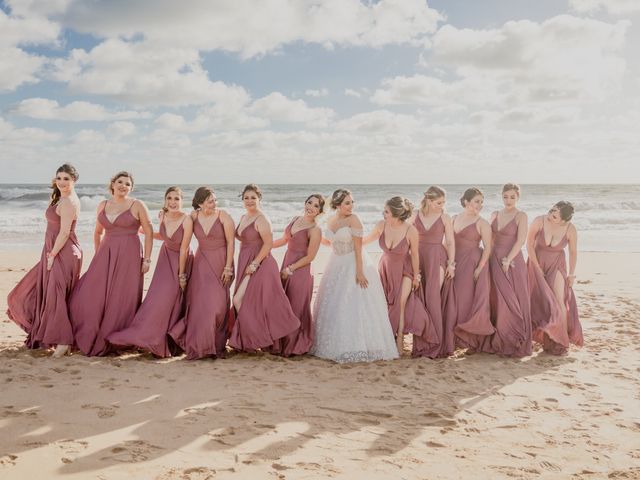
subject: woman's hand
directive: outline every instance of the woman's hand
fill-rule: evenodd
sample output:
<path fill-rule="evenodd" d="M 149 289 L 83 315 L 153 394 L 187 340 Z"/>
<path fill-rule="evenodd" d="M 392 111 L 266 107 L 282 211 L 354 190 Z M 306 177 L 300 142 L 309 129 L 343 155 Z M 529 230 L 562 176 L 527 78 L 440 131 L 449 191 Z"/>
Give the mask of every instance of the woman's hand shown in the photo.
<path fill-rule="evenodd" d="M 187 278 L 186 274 L 182 273 L 183 274 L 179 274 L 178 278 L 179 282 L 179 286 L 182 291 L 183 291 L 186 289 L 187 283 Z"/>
<path fill-rule="evenodd" d="M 233 268 L 231 267 L 224 267 L 223 272 L 221 276 L 221 282 L 222 282 L 224 286 L 226 286 L 230 284 L 232 280 L 234 275 Z"/>
<path fill-rule="evenodd" d="M 362 288 L 368 288 L 368 281 L 365 275 L 361 272 L 357 272 L 356 275 L 356 283 Z"/>
<path fill-rule="evenodd" d="M 151 263 L 151 259 L 143 259 L 141 268 L 141 272 L 142 274 L 146 274 L 149 271 Z"/>
<path fill-rule="evenodd" d="M 455 266 L 454 264 L 450 264 L 446 267 L 445 274 L 445 278 L 453 279 L 455 275 Z"/>
<path fill-rule="evenodd" d="M 420 287 L 421 283 L 421 274 L 419 273 L 415 275 L 414 276 L 412 280 L 412 290 L 414 291 Z"/>
<path fill-rule="evenodd" d="M 474 271 L 473 275 L 474 281 L 477 281 L 483 269 L 483 267 L 478 266 Z"/>
<path fill-rule="evenodd" d="M 259 266 L 259 264 L 254 262 L 251 262 L 246 268 L 245 270 L 245 274 L 250 276 L 251 275 L 254 273 L 255 273 Z"/>
<path fill-rule="evenodd" d="M 52 255 L 50 251 L 48 254 L 47 252 L 47 266 L 46 264 L 47 271 L 51 271 L 55 257 L 55 255 Z"/>
<path fill-rule="evenodd" d="M 575 274 L 570 274 L 568 275 L 567 276 L 567 281 L 569 288 L 572 288 L 576 277 Z"/>
<path fill-rule="evenodd" d="M 501 259 L 501 267 L 503 271 L 505 274 L 508 273 L 511 263 L 507 257 L 505 257 Z"/>

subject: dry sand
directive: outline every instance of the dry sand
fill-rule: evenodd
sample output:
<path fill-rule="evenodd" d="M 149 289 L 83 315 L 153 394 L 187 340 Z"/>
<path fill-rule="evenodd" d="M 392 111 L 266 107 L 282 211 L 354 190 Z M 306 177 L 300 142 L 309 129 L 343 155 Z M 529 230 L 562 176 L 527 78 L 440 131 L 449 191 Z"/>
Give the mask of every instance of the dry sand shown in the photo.
<path fill-rule="evenodd" d="M 225 360 L 187 361 L 180 359 L 158 360 L 139 354 L 105 358 L 88 358 L 78 355 L 53 360 L 44 352 L 25 350 L 21 345 L 25 334 L 1 313 L 0 320 L 0 479 L 123 479 L 192 480 L 236 478 L 315 479 L 573 478 L 577 479 L 640 478 L 640 254 L 581 253 L 576 291 L 585 334 L 585 347 L 561 358 L 540 354 L 520 361 L 484 355 L 438 360 L 404 358 L 393 362 L 339 365 L 311 357 L 285 359 L 268 355 L 236 354 Z M 0 312 L 6 309 L 6 294 L 36 259 L 39 252 L 0 252 Z M 327 257 L 324 252 L 316 263 L 317 274 Z"/>

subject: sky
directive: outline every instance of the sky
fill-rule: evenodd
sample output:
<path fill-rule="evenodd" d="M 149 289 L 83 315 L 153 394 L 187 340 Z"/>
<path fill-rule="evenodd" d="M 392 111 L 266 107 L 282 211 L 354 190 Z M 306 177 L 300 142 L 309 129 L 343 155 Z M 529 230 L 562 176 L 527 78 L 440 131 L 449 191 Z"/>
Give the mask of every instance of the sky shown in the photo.
<path fill-rule="evenodd" d="M 493 183 L 640 183 L 640 0 L 222 0 L 0 0 L 0 183 L 36 183 L 48 181 L 61 163 L 74 163 L 86 183 L 102 183 L 119 169 L 133 172 L 138 183 Z"/>

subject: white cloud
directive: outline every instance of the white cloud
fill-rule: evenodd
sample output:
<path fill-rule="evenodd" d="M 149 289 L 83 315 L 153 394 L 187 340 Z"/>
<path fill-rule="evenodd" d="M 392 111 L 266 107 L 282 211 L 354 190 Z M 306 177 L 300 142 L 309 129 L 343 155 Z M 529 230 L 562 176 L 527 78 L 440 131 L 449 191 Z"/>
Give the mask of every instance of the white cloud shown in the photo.
<path fill-rule="evenodd" d="M 11 47 L 0 47 L 0 91 L 10 91 L 14 90 L 21 85 L 29 83 L 37 83 L 39 80 L 37 75 L 47 60 L 43 57 L 29 54 L 19 48 Z"/>
<path fill-rule="evenodd" d="M 361 98 L 362 94 L 357 91 L 349 88 L 346 88 L 344 91 L 345 96 L 351 96 L 357 98 Z"/>
<path fill-rule="evenodd" d="M 600 10 L 605 10 L 610 13 L 616 15 L 622 15 L 640 12 L 640 3 L 636 0 L 570 0 L 570 5 L 573 10 L 583 13 L 591 13 Z"/>
<path fill-rule="evenodd" d="M 323 88 L 321 89 L 309 89 L 305 90 L 305 95 L 312 97 L 324 97 L 328 96 L 329 92 L 327 88 Z"/>
<path fill-rule="evenodd" d="M 257 100 L 248 108 L 248 112 L 257 116 L 265 118 L 275 122 L 280 122 L 303 123 L 313 126 L 323 127 L 327 125 L 329 121 L 334 115 L 333 110 L 326 108 L 310 108 L 303 100 L 291 100 L 278 92 L 274 92 L 266 96 Z"/>
<path fill-rule="evenodd" d="M 130 136 L 134 134 L 137 130 L 135 124 L 130 122 L 122 121 L 112 122 L 106 129 L 107 134 L 117 139 Z"/>
<path fill-rule="evenodd" d="M 141 0 L 134 2 L 119 2 L 116 9 L 112 1 L 96 0 L 91 3 L 91 8 L 80 2 L 72 3 L 63 18 L 65 24 L 79 31 L 109 38 L 131 38 L 136 35 L 142 35 L 151 43 L 165 47 L 195 49 L 204 51 L 221 50 L 239 53 L 243 58 L 266 54 L 277 50 L 284 45 L 296 42 L 316 43 L 330 48 L 336 45 L 347 46 L 369 46 L 378 47 L 389 44 L 424 44 L 428 35 L 434 31 L 442 16 L 423 0 L 383 0 L 373 3 L 364 3 L 359 0 L 266 0 L 259 2 L 248 0 L 193 0 L 178 2 L 171 0 Z"/>
<path fill-rule="evenodd" d="M 229 97 L 247 97 L 245 90 L 240 87 L 227 85 L 220 81 L 212 82 L 203 68 L 198 50 L 181 48 L 160 48 L 147 42 L 128 42 L 118 39 L 109 39 L 98 45 L 88 52 L 77 49 L 71 51 L 67 59 L 54 61 L 53 78 L 60 81 L 67 82 L 70 89 L 75 92 L 106 96 L 121 101 L 137 105 L 177 106 L 199 104 L 218 101 L 225 101 Z"/>
<path fill-rule="evenodd" d="M 25 127 L 27 128 L 17 128 L 9 122 L 0 117 L 0 140 L 9 144 L 16 144 L 22 147 L 31 149 L 36 148 L 42 143 L 54 142 L 60 139 L 60 135 L 54 132 L 50 132 L 39 128 Z"/>
<path fill-rule="evenodd" d="M 357 114 L 347 119 L 341 121 L 335 126 L 339 130 L 351 131 L 366 134 L 391 133 L 406 135 L 414 133 L 423 125 L 414 115 L 398 114 L 385 110 L 378 110 L 369 112 Z"/>
<path fill-rule="evenodd" d="M 74 101 L 63 107 L 61 107 L 57 101 L 43 98 L 32 98 L 21 101 L 11 109 L 11 113 L 27 117 L 38 119 L 53 119 L 67 121 L 100 121 L 133 119 L 150 118 L 149 112 L 127 111 L 117 111 L 111 112 L 101 105 L 83 101 Z"/>

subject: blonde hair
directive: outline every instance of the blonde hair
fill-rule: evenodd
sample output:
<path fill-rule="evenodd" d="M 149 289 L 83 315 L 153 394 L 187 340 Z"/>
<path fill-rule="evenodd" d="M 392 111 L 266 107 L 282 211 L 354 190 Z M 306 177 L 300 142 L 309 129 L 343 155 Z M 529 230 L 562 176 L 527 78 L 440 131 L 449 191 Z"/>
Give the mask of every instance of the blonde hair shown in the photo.
<path fill-rule="evenodd" d="M 438 186 L 432 185 L 425 191 L 420 206 L 421 210 L 426 210 L 428 213 L 428 201 L 437 199 L 446 196 L 446 191 Z"/>
<path fill-rule="evenodd" d="M 516 192 L 519 198 L 520 194 L 520 187 L 518 184 L 514 183 L 505 183 L 507 184 L 503 185 L 502 192 L 503 194 L 508 191 L 512 190 Z"/>
<path fill-rule="evenodd" d="M 401 220 L 404 221 L 411 217 L 413 211 L 414 205 L 407 198 L 396 196 L 386 201 L 385 205 L 389 208 L 392 216 Z"/>

